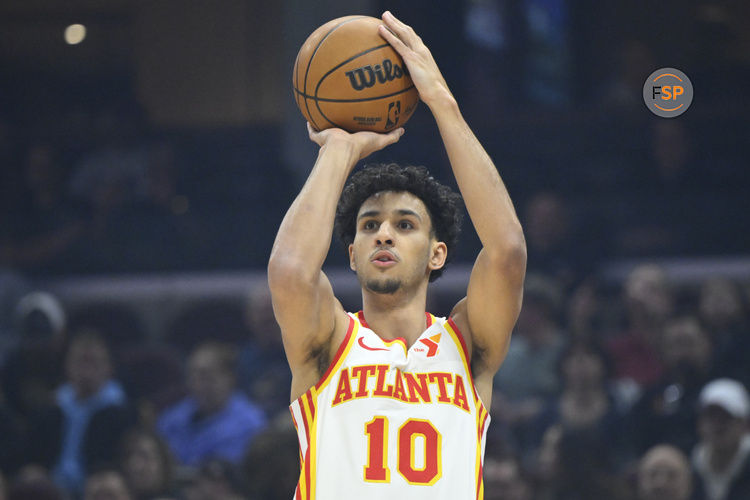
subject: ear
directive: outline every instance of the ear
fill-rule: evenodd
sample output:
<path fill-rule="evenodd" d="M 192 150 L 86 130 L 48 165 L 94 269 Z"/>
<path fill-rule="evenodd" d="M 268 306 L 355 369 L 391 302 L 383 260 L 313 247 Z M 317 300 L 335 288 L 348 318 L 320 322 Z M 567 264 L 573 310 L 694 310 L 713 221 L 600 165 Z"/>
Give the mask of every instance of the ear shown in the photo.
<path fill-rule="evenodd" d="M 348 247 L 348 251 L 350 264 L 350 268 L 351 270 L 356 272 L 356 268 L 354 256 L 354 248 L 352 243 Z"/>
<path fill-rule="evenodd" d="M 441 269 L 444 265 L 446 261 L 447 257 L 447 246 L 444 242 L 438 241 L 433 241 L 431 248 L 431 252 L 429 262 L 429 269 L 434 270 Z"/>

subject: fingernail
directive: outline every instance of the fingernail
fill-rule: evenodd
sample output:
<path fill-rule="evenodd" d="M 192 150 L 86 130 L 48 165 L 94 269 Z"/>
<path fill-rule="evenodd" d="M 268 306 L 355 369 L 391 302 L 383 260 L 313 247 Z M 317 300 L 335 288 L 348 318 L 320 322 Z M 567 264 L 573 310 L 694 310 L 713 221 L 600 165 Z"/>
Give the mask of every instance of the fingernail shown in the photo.
<path fill-rule="evenodd" d="M 391 11 L 386 10 L 388 11 L 385 11 L 383 15 L 386 16 L 391 16 L 393 15 L 389 12 Z"/>

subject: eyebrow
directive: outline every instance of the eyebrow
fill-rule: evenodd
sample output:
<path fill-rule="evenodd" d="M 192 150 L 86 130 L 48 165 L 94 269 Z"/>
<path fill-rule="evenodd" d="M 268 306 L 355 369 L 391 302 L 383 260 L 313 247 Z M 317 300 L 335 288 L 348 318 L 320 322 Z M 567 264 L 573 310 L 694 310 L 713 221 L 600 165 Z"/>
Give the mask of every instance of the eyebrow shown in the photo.
<path fill-rule="evenodd" d="M 406 209 L 399 209 L 395 211 L 400 215 L 405 216 L 415 216 L 421 223 L 422 219 L 419 214 L 412 210 Z M 381 212 L 378 210 L 370 210 L 365 212 L 364 212 L 358 216 L 357 220 L 360 220 L 364 218 L 379 216 Z"/>

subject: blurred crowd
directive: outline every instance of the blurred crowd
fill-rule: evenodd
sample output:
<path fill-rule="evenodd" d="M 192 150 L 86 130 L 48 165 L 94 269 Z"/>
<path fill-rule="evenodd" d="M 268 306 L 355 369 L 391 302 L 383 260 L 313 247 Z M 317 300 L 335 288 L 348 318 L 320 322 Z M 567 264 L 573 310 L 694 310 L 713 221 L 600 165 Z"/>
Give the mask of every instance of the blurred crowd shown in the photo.
<path fill-rule="evenodd" d="M 638 2 L 566 2 L 562 0 L 479 0 L 452 2 L 447 12 L 424 0 L 386 6 L 413 24 L 431 47 L 473 128 L 498 165 L 522 219 L 529 252 L 524 304 L 507 357 L 496 378 L 484 471 L 486 500 L 747 500 L 750 496 L 750 401 L 750 305 L 747 282 L 716 276 L 679 284 L 657 261 L 684 256 L 747 256 L 750 219 L 747 104 L 735 92 L 750 85 L 747 32 L 742 2 L 662 2 L 649 6 L 646 23 Z M 76 78 L 6 72 L 0 81 L 0 500 L 290 499 L 298 475 L 299 451 L 288 409 L 290 375 L 265 287 L 250 290 L 241 306 L 213 298 L 191 308 L 153 335 L 135 311 L 118 304 L 68 310 L 61 299 L 36 286 L 56 277 L 249 269 L 262 272 L 279 222 L 303 179 L 280 161 L 283 146 L 278 124 L 227 130 L 166 130 L 153 127 L 125 75 Z M 642 102 L 642 84 L 653 69 L 675 65 L 691 77 L 697 96 L 688 112 L 674 121 L 653 117 Z M 433 123 L 419 109 L 407 126 L 407 138 L 372 159 L 424 163 L 442 181 L 453 182 Z M 638 261 L 621 283 L 604 279 L 600 270 L 618 258 Z M 469 264 L 479 248 L 476 237 L 466 230 L 455 261 Z M 443 317 L 456 297 L 437 298 L 434 313 Z"/>
<path fill-rule="evenodd" d="M 689 500 L 738 500 L 750 498 L 750 397 L 750 302 L 745 284 L 726 278 L 707 278 L 691 285 L 677 285 L 661 265 L 647 262 L 633 267 L 621 285 L 607 285 L 594 276 L 566 281 L 532 267 L 525 283 L 524 303 L 505 361 L 495 379 L 484 471 L 487 500 Z M 181 500 L 289 498 L 297 480 L 299 455 L 295 432 L 287 408 L 291 380 L 265 283 L 252 288 L 241 306 L 220 300 L 206 301 L 187 310 L 155 339 L 144 334 L 135 310 L 103 305 L 71 313 L 51 293 L 35 291 L 22 296 L 14 309 L 11 334 L 0 356 L 0 472 L 0 499 L 172 499 Z"/>
<path fill-rule="evenodd" d="M 161 342 L 147 339 L 139 332 L 136 313 L 105 307 L 70 316 L 57 298 L 46 292 L 27 293 L 19 302 L 13 319 L 18 341 L 2 350 L 0 377 L 0 433 L 3 437 L 0 452 L 0 499 L 80 499 L 97 500 L 176 499 L 195 500 L 256 498 L 260 499 L 289 498 L 297 482 L 299 456 L 296 435 L 287 409 L 291 376 L 282 350 L 280 336 L 272 316 L 269 293 L 264 286 L 249 292 L 247 302 L 240 309 L 209 303 L 176 319 L 171 338 L 167 332 Z M 233 326 L 222 331 L 227 321 L 236 321 Z"/>

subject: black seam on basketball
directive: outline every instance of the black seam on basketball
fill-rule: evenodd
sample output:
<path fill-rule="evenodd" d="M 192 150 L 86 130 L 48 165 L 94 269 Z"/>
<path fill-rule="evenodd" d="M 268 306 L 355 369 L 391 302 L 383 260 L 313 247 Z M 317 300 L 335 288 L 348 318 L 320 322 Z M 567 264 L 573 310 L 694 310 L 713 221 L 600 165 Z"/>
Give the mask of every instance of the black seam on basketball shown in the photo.
<path fill-rule="evenodd" d="M 293 90 L 302 96 L 303 98 L 315 101 L 325 102 L 342 103 L 351 103 L 371 101 L 395 96 L 408 91 L 414 88 L 413 84 L 406 88 L 390 94 L 382 95 L 377 96 L 373 97 L 354 99 L 339 99 L 323 98 L 307 95 L 295 88 Z"/>
<path fill-rule="evenodd" d="M 309 69 L 314 58 L 319 48 L 328 36 L 339 27 L 351 21 L 363 18 L 368 16 L 359 16 L 354 18 L 343 21 L 335 26 L 327 33 L 324 36 L 318 43 L 308 61 L 308 63 L 305 71 L 304 84 L 303 88 L 306 96 L 307 86 L 307 81 L 308 77 Z M 305 102 L 305 106 L 307 110 L 307 114 L 313 122 L 314 128 L 320 130 L 310 112 L 309 106 L 306 97 Z"/>
<path fill-rule="evenodd" d="M 355 130 L 347 128 L 335 123 L 326 116 L 320 108 L 319 101 L 330 102 L 361 102 L 374 100 L 386 98 L 395 96 L 403 93 L 415 87 L 412 84 L 412 86 L 394 93 L 372 98 L 365 98 L 357 100 L 344 100 L 322 99 L 315 99 L 315 103 L 317 108 L 319 112 L 328 122 L 332 124 L 336 127 L 341 128 L 345 130 L 350 133 L 355 131 Z"/>
<path fill-rule="evenodd" d="M 354 55 L 346 60 L 340 63 L 331 69 L 320 78 L 316 87 L 315 92 L 315 99 L 317 99 L 318 93 L 319 88 L 323 81 L 332 73 L 338 69 L 342 66 L 355 59 L 371 52 L 390 46 L 387 42 L 385 44 L 378 46 L 372 47 L 366 50 Z M 307 90 L 305 86 L 305 91 Z"/>

